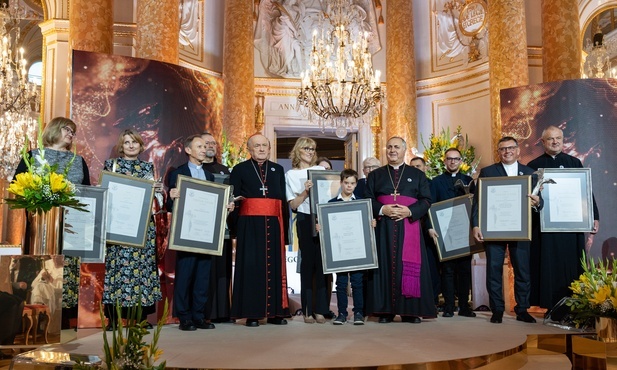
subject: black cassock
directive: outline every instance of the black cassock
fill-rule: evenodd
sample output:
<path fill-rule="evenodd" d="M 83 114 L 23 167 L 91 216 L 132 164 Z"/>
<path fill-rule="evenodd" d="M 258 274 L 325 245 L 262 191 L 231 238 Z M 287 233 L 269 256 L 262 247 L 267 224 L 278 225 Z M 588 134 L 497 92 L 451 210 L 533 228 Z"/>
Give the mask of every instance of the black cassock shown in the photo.
<path fill-rule="evenodd" d="M 381 195 L 392 195 L 398 181 L 397 192 L 404 196 L 416 198 L 417 202 L 409 207 L 412 213 L 411 222 L 419 221 L 428 211 L 431 201 L 429 182 L 422 171 L 410 166 L 398 167 L 401 172 L 400 183 L 392 167 L 387 165 L 371 172 L 367 179 L 366 198 L 372 199 L 373 214 L 378 220 L 376 230 L 377 249 L 379 269 L 368 270 L 368 282 L 366 302 L 366 310 L 368 315 L 387 315 L 418 316 L 426 318 L 434 318 L 437 314 L 434 302 L 431 279 L 427 255 L 424 241 L 420 233 L 421 246 L 420 293 L 420 298 L 404 297 L 401 292 L 402 266 L 402 247 L 405 236 L 403 226 L 409 219 L 396 222 L 386 217 L 379 217 L 379 212 L 383 205 L 376 199 Z"/>
<path fill-rule="evenodd" d="M 276 216 L 237 216 L 237 237 L 231 318 L 259 319 L 264 318 L 289 317 L 285 267 L 286 262 L 284 245 L 281 246 L 281 235 L 287 228 L 283 225 L 282 231 Z M 285 179 L 283 167 L 268 160 L 261 165 L 250 159 L 235 166 L 231 172 L 230 184 L 234 186 L 234 197 L 242 196 L 246 198 L 268 198 L 281 200 L 284 223 L 287 219 L 287 206 L 285 194 Z M 265 179 L 266 194 L 264 196 L 262 182 L 258 173 Z"/>
<path fill-rule="evenodd" d="M 585 233 L 545 232 L 540 232 L 540 222 L 539 213 L 533 212 L 533 219 L 532 239 L 530 252 L 531 286 L 530 304 L 546 308 L 552 308 L 561 298 L 572 295 L 569 287 L 572 281 L 578 278 L 582 272 L 581 259 L 585 246 Z M 564 153 L 559 154 L 554 158 L 546 153 L 529 162 L 528 166 L 536 170 L 540 168 L 582 168 L 583 166 L 579 159 Z M 599 213 L 594 199 L 593 203 L 594 219 L 599 219 Z"/>

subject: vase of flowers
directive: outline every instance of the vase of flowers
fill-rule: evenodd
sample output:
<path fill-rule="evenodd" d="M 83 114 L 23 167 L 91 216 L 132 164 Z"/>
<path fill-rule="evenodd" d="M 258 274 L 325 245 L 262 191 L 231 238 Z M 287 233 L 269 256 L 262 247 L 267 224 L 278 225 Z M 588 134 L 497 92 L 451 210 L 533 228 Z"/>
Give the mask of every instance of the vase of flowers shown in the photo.
<path fill-rule="evenodd" d="M 585 327 L 595 324 L 596 333 L 599 339 L 606 342 L 617 342 L 617 278 L 614 273 L 617 269 L 617 260 L 613 259 L 609 261 L 605 260 L 601 260 L 596 263 L 592 259 L 588 264 L 585 254 L 582 259 L 583 272 L 578 279 L 571 283 L 570 289 L 573 293 L 571 297 L 567 300 L 566 305 L 570 307 L 574 317 L 574 322 L 577 327 Z"/>
<path fill-rule="evenodd" d="M 21 154 L 28 170 L 23 173 L 17 174 L 7 190 L 12 196 L 4 200 L 11 209 L 25 209 L 28 213 L 29 224 L 28 231 L 31 249 L 30 254 L 57 254 L 58 241 L 62 233 L 63 207 L 69 207 L 84 211 L 85 204 L 80 203 L 75 197 L 76 191 L 75 187 L 66 177 L 71 164 L 61 173 L 56 172 L 58 166 L 49 164 L 45 158 L 45 150 L 42 144 L 42 139 L 39 133 L 38 146 L 38 154 L 31 156 L 26 152 L 29 144 L 27 139 Z"/>
<path fill-rule="evenodd" d="M 444 156 L 446 151 L 450 148 L 455 148 L 460 151 L 462 159 L 461 165 L 459 171 L 463 174 L 473 176 L 480 160 L 475 158 L 475 148 L 469 145 L 467 136 L 463 136 L 461 132 L 461 126 L 458 126 L 455 133 L 451 135 L 449 127 L 442 130 L 439 135 L 431 134 L 428 144 L 423 142 L 425 149 L 423 157 L 426 162 L 427 168 L 426 174 L 427 178 L 431 179 L 445 172 Z"/>

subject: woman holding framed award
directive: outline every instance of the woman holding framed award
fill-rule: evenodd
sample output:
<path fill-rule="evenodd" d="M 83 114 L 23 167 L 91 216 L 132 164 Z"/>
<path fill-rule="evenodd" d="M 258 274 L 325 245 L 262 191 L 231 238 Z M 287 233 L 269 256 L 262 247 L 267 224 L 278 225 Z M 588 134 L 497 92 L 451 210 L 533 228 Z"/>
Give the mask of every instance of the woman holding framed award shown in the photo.
<path fill-rule="evenodd" d="M 299 137 L 296 142 L 290 154 L 290 158 L 292 162 L 292 169 L 285 174 L 286 184 L 286 197 L 291 208 L 297 215 L 296 229 L 301 255 L 300 265 L 301 287 L 301 300 L 305 323 L 325 323 L 325 315 L 329 314 L 329 304 L 330 300 L 328 296 L 327 279 L 323 272 L 319 239 L 313 236 L 313 230 L 309 200 L 309 193 L 312 186 L 312 181 L 308 179 L 308 169 L 324 170 L 324 167 L 316 166 L 316 143 L 313 139 L 306 137 Z"/>
<path fill-rule="evenodd" d="M 126 315 L 126 308 L 136 306 L 140 301 L 142 308 L 142 316 L 140 320 L 144 320 L 147 315 L 154 312 L 156 302 L 162 299 L 162 296 L 156 263 L 155 228 L 154 222 L 151 220 L 148 227 L 146 241 L 143 248 L 138 247 L 108 244 L 106 248 L 104 290 L 102 301 L 105 305 L 105 314 L 109 321 L 107 328 L 111 329 L 116 319 L 116 304 L 119 303 L 123 311 L 122 316 Z M 154 167 L 152 163 L 139 160 L 138 155 L 144 151 L 144 143 L 140 135 L 128 128 L 120 134 L 117 145 L 118 158 L 105 160 L 104 171 L 107 171 L 149 180 L 154 180 Z M 162 193 L 163 188 L 161 182 L 154 182 L 156 193 Z"/>

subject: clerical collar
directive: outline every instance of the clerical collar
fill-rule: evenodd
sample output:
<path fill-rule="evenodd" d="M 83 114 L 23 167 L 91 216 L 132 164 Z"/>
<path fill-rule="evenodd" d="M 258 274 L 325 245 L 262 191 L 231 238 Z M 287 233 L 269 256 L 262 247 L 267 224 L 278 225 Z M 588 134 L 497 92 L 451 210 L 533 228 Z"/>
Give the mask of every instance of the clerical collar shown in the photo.
<path fill-rule="evenodd" d="M 447 172 L 451 175 L 450 176 L 454 178 L 455 177 L 457 177 L 458 172 L 453 173 Z"/>
<path fill-rule="evenodd" d="M 397 170 L 402 166 L 404 165 L 404 162 L 401 163 L 397 165 L 389 164 L 389 166 L 396 170 Z"/>

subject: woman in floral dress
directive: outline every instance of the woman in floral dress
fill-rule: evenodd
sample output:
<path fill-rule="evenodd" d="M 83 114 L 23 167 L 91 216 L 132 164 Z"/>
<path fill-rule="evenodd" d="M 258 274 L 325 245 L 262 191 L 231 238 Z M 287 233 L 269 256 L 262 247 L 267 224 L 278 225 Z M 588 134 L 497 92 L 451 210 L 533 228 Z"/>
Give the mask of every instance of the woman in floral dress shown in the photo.
<path fill-rule="evenodd" d="M 136 306 L 140 301 L 142 308 L 142 321 L 149 314 L 155 312 L 155 303 L 163 298 L 162 297 L 156 263 L 155 228 L 154 224 L 151 220 L 148 228 L 146 242 L 144 248 L 119 245 L 107 245 L 105 263 L 106 269 L 104 285 L 103 301 L 110 328 L 116 318 L 115 311 L 116 301 L 122 308 L 124 317 L 126 312 L 126 308 Z M 154 167 L 152 163 L 139 160 L 138 156 L 144 149 L 144 143 L 140 135 L 132 130 L 128 129 L 123 131 L 119 137 L 117 148 L 120 157 L 106 160 L 103 170 L 154 181 Z M 161 197 L 162 185 L 158 181 L 155 185 L 156 197 Z"/>

